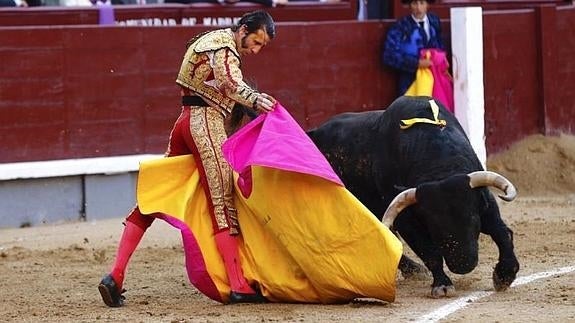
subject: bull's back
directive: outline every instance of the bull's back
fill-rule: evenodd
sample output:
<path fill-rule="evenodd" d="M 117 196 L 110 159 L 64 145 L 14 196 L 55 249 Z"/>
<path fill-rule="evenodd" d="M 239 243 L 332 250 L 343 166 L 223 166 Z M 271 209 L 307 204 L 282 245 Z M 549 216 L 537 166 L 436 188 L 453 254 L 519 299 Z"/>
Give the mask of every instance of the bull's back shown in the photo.
<path fill-rule="evenodd" d="M 374 140 L 373 131 L 377 130 L 375 122 L 383 114 L 383 110 L 348 113 L 343 113 L 335 116 L 316 128 L 309 130 L 307 134 L 321 151 L 332 152 L 342 149 L 351 157 L 358 154 L 363 154 L 365 151 L 364 144 Z"/>
<path fill-rule="evenodd" d="M 391 153 L 397 164 L 397 184 L 411 186 L 428 181 L 439 180 L 455 174 L 467 173 L 483 169 L 463 129 L 453 114 L 448 111 L 438 102 L 439 112 L 437 119 L 446 121 L 445 126 L 436 124 L 422 123 L 417 123 L 406 129 L 400 129 L 401 121 L 416 118 L 422 118 L 435 121 L 429 102 L 429 98 L 406 98 L 397 100 L 388 108 L 386 117 L 391 125 L 391 132 L 388 136 L 396 137 Z"/>
<path fill-rule="evenodd" d="M 381 110 L 372 111 L 340 114 L 333 117 L 318 127 L 307 132 L 307 133 L 332 166 L 335 172 L 339 175 L 346 186 L 352 187 L 359 183 L 365 183 L 372 175 L 374 156 L 374 150 L 379 138 L 376 134 L 377 130 L 377 122 L 385 112 Z"/>

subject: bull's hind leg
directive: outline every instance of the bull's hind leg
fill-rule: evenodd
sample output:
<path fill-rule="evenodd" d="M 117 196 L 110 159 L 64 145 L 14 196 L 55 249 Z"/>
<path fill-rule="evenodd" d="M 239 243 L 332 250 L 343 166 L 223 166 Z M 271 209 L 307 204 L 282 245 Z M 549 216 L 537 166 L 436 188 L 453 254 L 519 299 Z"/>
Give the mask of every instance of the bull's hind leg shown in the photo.
<path fill-rule="evenodd" d="M 424 226 L 417 221 L 412 214 L 404 214 L 396 219 L 394 226 L 404 240 L 420 259 L 422 259 L 426 267 L 431 271 L 433 278 L 432 288 L 430 296 L 434 298 L 450 297 L 455 295 L 455 288 L 451 280 L 445 273 L 443 269 L 443 258 L 439 252 L 439 248 L 435 246 L 426 230 Z"/>
<path fill-rule="evenodd" d="M 398 269 L 401 271 L 402 275 L 405 279 L 416 278 L 420 278 L 427 277 L 428 272 L 426 268 L 422 265 L 410 258 L 403 253 L 398 264 Z M 396 236 L 400 237 L 399 233 L 394 229 L 391 230 Z"/>
<path fill-rule="evenodd" d="M 428 270 L 422 265 L 413 260 L 406 255 L 402 255 L 399 263 L 398 267 L 402 274 L 404 278 L 408 279 L 410 278 L 423 277 L 427 277 Z"/>
<path fill-rule="evenodd" d="M 481 232 L 490 235 L 497 246 L 499 251 L 499 260 L 495 267 L 493 274 L 493 283 L 496 291 L 504 291 L 510 286 L 515 279 L 520 267 L 519 263 L 514 252 L 513 233 L 505 224 L 501 218 L 499 210 L 495 200 L 491 197 L 492 202 L 482 217 L 482 225 Z"/>

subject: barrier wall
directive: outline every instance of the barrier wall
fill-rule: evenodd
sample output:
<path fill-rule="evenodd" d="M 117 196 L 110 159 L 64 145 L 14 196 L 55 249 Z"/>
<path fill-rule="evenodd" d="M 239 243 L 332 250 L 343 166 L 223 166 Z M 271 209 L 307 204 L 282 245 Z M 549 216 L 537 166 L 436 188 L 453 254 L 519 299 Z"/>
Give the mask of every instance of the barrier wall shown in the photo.
<path fill-rule="evenodd" d="M 6 27 L 0 29 L 0 61 L 2 65 L 0 80 L 0 162 L 11 162 L 153 153 L 163 153 L 172 124 L 179 113 L 179 94 L 174 80 L 180 64 L 186 41 L 196 33 L 207 29 L 201 26 L 145 27 L 60 26 L 56 27 Z M 575 9 L 541 9 L 510 12 L 486 12 L 484 16 L 486 129 L 488 154 L 499 151 L 525 136 L 536 133 L 554 134 L 560 132 L 573 133 L 575 120 L 575 91 L 571 85 L 575 80 L 575 44 L 571 36 L 575 33 Z M 394 74 L 380 63 L 381 42 L 390 21 L 373 22 L 339 21 L 335 22 L 278 23 L 278 37 L 260 55 L 244 58 L 245 74 L 255 86 L 274 95 L 289 109 L 304 128 L 315 126 L 336 113 L 384 108 L 395 98 Z"/>
<path fill-rule="evenodd" d="M 573 22 L 575 18 L 573 9 L 562 9 L 554 11 L 547 7 L 543 15 L 543 19 L 551 25 L 555 27 L 554 31 L 550 31 L 542 37 L 545 45 L 543 49 L 542 58 L 545 63 L 542 81 L 544 85 L 545 102 L 543 102 L 546 128 L 548 131 L 574 133 L 575 131 L 575 106 L 574 108 L 575 97 L 573 84 L 575 84 L 575 61 L 571 58 L 575 57 L 575 25 Z"/>
<path fill-rule="evenodd" d="M 575 66 L 568 57 L 575 54 L 575 44 L 569 35 L 575 33 L 575 24 L 568 22 L 575 17 L 573 8 L 556 10 L 552 7 L 541 7 L 534 10 L 523 10 L 512 12 L 512 18 L 496 12 L 487 12 L 484 16 L 484 37 L 486 132 L 488 151 L 495 152 L 528 135 L 538 133 L 555 135 L 561 133 L 573 133 L 575 129 L 575 91 L 568 86 L 575 79 Z"/>

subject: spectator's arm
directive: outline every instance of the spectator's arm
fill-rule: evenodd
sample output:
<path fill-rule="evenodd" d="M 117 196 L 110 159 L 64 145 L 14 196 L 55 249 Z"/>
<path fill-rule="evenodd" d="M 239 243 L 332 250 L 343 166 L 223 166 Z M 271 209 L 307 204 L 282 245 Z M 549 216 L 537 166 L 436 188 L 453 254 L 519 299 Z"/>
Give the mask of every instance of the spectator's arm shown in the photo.
<path fill-rule="evenodd" d="M 438 44 L 440 49 L 445 50 L 445 47 L 443 43 L 442 36 L 441 24 L 438 20 L 438 25 L 437 29 L 438 33 Z"/>
<path fill-rule="evenodd" d="M 443 43 L 442 36 L 441 23 L 439 17 L 438 17 L 434 15 L 428 15 L 430 23 L 435 29 L 437 33 L 437 45 L 436 47 L 440 49 L 445 50 L 445 47 Z"/>
<path fill-rule="evenodd" d="M 402 45 L 403 32 L 396 26 L 390 28 L 387 34 L 384 46 L 382 59 L 384 64 L 396 69 L 408 72 L 416 72 L 419 62 L 419 57 L 406 54 L 403 50 Z"/>

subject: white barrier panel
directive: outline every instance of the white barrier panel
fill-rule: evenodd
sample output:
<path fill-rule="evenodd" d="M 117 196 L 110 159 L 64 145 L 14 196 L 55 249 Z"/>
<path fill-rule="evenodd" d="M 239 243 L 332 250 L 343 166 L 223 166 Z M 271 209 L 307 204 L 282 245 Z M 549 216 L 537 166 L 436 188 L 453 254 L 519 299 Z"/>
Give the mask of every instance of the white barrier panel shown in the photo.
<path fill-rule="evenodd" d="M 92 220 L 124 216 L 136 205 L 136 184 L 140 161 L 163 157 L 163 155 L 144 154 L 119 156 L 73 159 L 10 163 L 0 163 L 0 228 L 9 227 L 35 226 L 44 224 L 83 220 Z"/>
<path fill-rule="evenodd" d="M 163 157 L 163 155 L 145 154 L 141 155 L 135 155 L 104 157 L 73 159 L 9 163 L 0 163 L 0 181 L 21 179 L 44 178 L 83 175 L 104 174 L 115 174 L 139 171 L 139 163 L 143 160 Z"/>
<path fill-rule="evenodd" d="M 453 60 L 455 115 L 468 135 L 473 148 L 484 168 L 486 168 L 486 155 L 484 125 L 484 95 L 483 72 L 483 54 L 482 11 L 481 7 L 450 8 L 451 32 L 451 37 Z"/>

